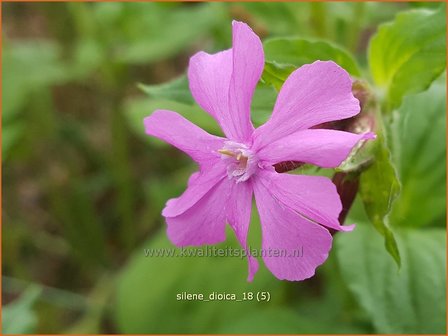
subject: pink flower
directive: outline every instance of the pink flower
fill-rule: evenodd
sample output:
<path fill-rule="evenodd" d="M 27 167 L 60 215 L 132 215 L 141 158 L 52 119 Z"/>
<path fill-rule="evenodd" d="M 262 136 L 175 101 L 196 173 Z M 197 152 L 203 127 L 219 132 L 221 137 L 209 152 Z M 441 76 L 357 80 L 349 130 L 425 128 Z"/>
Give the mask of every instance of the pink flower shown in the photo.
<path fill-rule="evenodd" d="M 162 213 L 166 219 L 168 237 L 177 247 L 219 243 L 225 240 L 225 224 L 230 224 L 243 248 L 248 252 L 247 237 L 254 194 L 261 221 L 263 258 L 268 269 L 279 279 L 302 280 L 313 276 L 316 268 L 326 260 L 332 244 L 332 237 L 328 229 L 348 231 L 354 227 L 341 226 L 337 219 L 341 209 L 341 201 L 333 183 L 327 177 L 278 174 L 272 166 L 278 162 L 293 160 L 330 168 L 339 166 L 359 140 L 373 138 L 373 133 L 355 134 L 341 131 L 309 128 L 322 123 L 348 118 L 358 114 L 360 109 L 358 100 L 351 93 L 352 81 L 347 72 L 333 62 L 318 61 L 301 67 L 292 73 L 284 84 L 278 96 L 271 118 L 261 127 L 254 129 L 250 117 L 251 99 L 264 67 L 264 55 L 260 39 L 246 24 L 233 21 L 233 48 L 211 55 L 200 51 L 190 59 L 188 74 L 191 92 L 197 103 L 219 122 L 226 138 L 211 135 L 173 111 L 158 110 L 144 120 L 147 134 L 160 138 L 183 151 L 199 164 L 200 169 L 190 177 L 186 191 L 179 197 L 168 201 Z M 248 253 L 249 282 L 258 270 L 258 260 Z M 304 254 L 295 253 L 299 248 Z M 274 250 L 283 252 L 269 254 Z"/>

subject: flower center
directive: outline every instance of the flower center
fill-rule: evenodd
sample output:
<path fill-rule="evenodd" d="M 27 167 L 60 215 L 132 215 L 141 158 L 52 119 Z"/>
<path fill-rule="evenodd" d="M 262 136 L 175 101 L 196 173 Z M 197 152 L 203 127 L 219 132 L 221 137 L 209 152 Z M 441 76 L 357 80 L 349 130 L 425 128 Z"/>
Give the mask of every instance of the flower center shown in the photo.
<path fill-rule="evenodd" d="M 258 167 L 258 160 L 252 151 L 246 145 L 231 141 L 226 141 L 223 148 L 217 151 L 222 154 L 221 155 L 222 160 L 226 161 L 227 167 L 227 171 L 229 178 L 235 179 L 237 183 L 247 181 L 256 171 Z"/>

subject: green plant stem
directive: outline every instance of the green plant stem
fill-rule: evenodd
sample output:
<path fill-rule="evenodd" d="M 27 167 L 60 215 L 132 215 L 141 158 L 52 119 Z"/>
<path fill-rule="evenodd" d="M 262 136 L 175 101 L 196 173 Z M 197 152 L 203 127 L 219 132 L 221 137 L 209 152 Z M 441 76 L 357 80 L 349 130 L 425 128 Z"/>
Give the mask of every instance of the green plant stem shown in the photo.
<path fill-rule="evenodd" d="M 327 37 L 327 8 L 325 3 L 321 2 L 314 2 L 310 4 L 311 8 L 311 16 L 312 24 L 316 33 L 317 36 L 323 38 Z"/>
<path fill-rule="evenodd" d="M 353 3 L 352 11 L 353 9 L 353 19 L 351 22 L 351 26 L 349 30 L 348 29 L 347 45 L 350 51 L 356 53 L 358 47 L 361 30 L 362 25 L 364 20 L 366 9 L 366 4 L 362 2 Z"/>
<path fill-rule="evenodd" d="M 111 143 L 112 147 L 110 161 L 112 171 L 117 190 L 117 209 L 120 221 L 120 235 L 122 242 L 126 248 L 130 250 L 135 243 L 136 233 L 134 210 L 134 197 L 132 177 L 129 160 L 128 131 L 126 127 L 126 123 L 123 115 L 120 109 L 115 106 L 115 110 L 112 111 L 110 127 L 111 137 Z"/>

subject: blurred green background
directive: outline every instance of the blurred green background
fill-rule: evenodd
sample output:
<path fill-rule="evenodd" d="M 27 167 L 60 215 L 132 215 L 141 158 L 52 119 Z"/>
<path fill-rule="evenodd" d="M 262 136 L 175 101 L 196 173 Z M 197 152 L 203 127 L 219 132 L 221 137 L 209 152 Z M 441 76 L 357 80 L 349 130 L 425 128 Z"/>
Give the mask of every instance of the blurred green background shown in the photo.
<path fill-rule="evenodd" d="M 185 91 L 185 72 L 189 57 L 199 49 L 211 52 L 229 48 L 231 44 L 231 19 L 247 22 L 262 39 L 288 36 L 327 41 L 353 55 L 361 70 L 358 76 L 368 80 L 367 47 L 379 24 L 393 20 L 396 14 L 408 10 L 437 9 L 439 3 L 336 3 L 2 3 L 2 172 L 3 188 L 2 271 L 3 333 L 445 333 L 445 184 L 445 80 L 443 76 L 426 92 L 405 98 L 399 114 L 416 116 L 392 123 L 391 147 L 402 145 L 392 153 L 404 187 L 391 216 L 392 225 L 397 224 L 397 241 L 403 259 L 400 271 L 385 250 L 380 235 L 372 231 L 360 201 L 356 201 L 349 219 L 359 224 L 355 232 L 335 237 L 335 246 L 328 260 L 312 279 L 297 283 L 279 282 L 262 266 L 253 283 L 246 283 L 246 261 L 235 258 L 146 258 L 142 249 L 152 247 L 170 247 L 160 213 L 167 199 L 179 195 L 185 188 L 189 174 L 196 169 L 190 159 L 178 151 L 144 135 L 142 119 L 158 107 L 180 112 L 210 132 L 219 132 L 213 120 L 192 103 Z M 174 296 L 184 291 L 207 294 L 214 291 L 233 293 L 270 291 L 271 302 L 178 302 Z M 267 118 L 275 98 L 275 90 L 260 86 L 254 102 L 254 122 L 258 125 Z M 399 231 L 400 223 L 425 229 Z M 258 218 L 254 218 L 251 233 L 257 239 Z M 232 233 L 224 245 L 236 245 Z"/>

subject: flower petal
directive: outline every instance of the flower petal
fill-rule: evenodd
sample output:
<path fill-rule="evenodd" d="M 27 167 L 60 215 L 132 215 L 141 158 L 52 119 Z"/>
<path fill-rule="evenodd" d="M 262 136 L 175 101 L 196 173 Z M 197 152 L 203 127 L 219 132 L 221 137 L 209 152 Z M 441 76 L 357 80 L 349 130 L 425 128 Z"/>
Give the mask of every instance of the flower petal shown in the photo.
<path fill-rule="evenodd" d="M 273 171 L 262 171 L 260 174 L 260 182 L 266 189 L 270 191 L 273 197 L 281 203 L 304 218 L 335 230 L 350 231 L 355 227 L 353 225 L 347 226 L 341 226 L 338 219 L 340 213 L 342 209 L 340 197 L 333 182 L 328 177 L 318 176 L 296 175 L 284 173 L 280 174 Z"/>
<path fill-rule="evenodd" d="M 200 51 L 190 58 L 188 70 L 189 85 L 191 93 L 198 105 L 217 120 L 227 137 L 236 133 L 236 130 L 233 129 L 233 125 L 230 119 L 229 104 L 229 90 L 233 66 L 232 54 L 232 50 L 230 49 L 214 54 L 210 54 Z"/>
<path fill-rule="evenodd" d="M 230 110 L 232 114 L 232 120 L 236 126 L 241 128 L 238 140 L 249 141 L 254 130 L 250 117 L 250 111 L 252 99 L 256 86 L 261 77 L 264 67 L 264 53 L 261 41 L 258 37 L 247 24 L 236 21 L 232 21 L 233 35 L 233 71 L 230 86 L 229 96 Z"/>
<path fill-rule="evenodd" d="M 226 171 L 220 167 L 221 174 L 213 173 L 213 171 L 203 171 L 193 174 L 190 178 L 188 188 L 181 197 L 169 201 L 162 214 L 166 217 L 168 228 L 168 236 L 173 243 L 178 246 L 214 244 L 225 240 L 225 225 L 227 221 L 231 226 L 240 244 L 245 250 L 248 257 L 248 281 L 252 281 L 254 276 L 258 269 L 258 262 L 250 253 L 247 243 L 247 238 L 251 213 L 253 188 L 251 183 L 236 183 L 232 180 L 225 177 Z"/>
<path fill-rule="evenodd" d="M 285 161 L 298 161 L 312 164 L 327 168 L 331 168 L 338 167 L 347 157 L 355 146 L 360 140 L 371 139 L 376 138 L 373 133 L 358 134 L 347 132 L 334 130 L 320 129 L 309 129 L 296 132 L 286 137 L 266 145 L 256 154 L 260 159 L 267 164 L 274 164 Z"/>
<path fill-rule="evenodd" d="M 248 181 L 244 183 L 235 183 L 234 181 L 228 180 L 232 185 L 232 193 L 226 208 L 228 212 L 228 221 L 241 245 L 245 249 L 248 259 L 248 276 L 247 280 L 251 282 L 253 279 L 255 274 L 258 270 L 259 265 L 257 259 L 251 256 L 247 243 L 247 238 L 249 227 L 251 214 L 253 187 L 251 181 Z"/>
<path fill-rule="evenodd" d="M 165 110 L 157 110 L 152 114 L 144 119 L 144 123 L 147 134 L 157 137 L 161 139 L 183 151 L 199 164 L 206 164 L 212 160 L 216 160 L 219 156 L 218 150 L 222 148 L 225 139 L 209 134 L 177 113 Z"/>
<path fill-rule="evenodd" d="M 299 281 L 312 277 L 315 273 L 315 269 L 327 259 L 332 243 L 332 238 L 330 233 L 326 229 L 319 225 L 307 220 L 293 212 L 291 209 L 278 202 L 268 189 L 261 183 L 254 183 L 255 196 L 262 226 L 262 237 L 263 259 L 268 269 L 278 278 L 282 280 Z"/>
<path fill-rule="evenodd" d="M 226 136 L 230 139 L 245 142 L 249 141 L 253 132 L 253 128 L 250 118 L 250 105 L 255 87 L 261 76 L 264 65 L 264 56 L 261 42 L 257 35 L 244 23 L 233 21 L 233 48 L 212 55 L 202 52 L 195 54 L 190 60 L 188 71 L 189 85 L 193 96 L 198 104 L 218 121 Z"/>
<path fill-rule="evenodd" d="M 190 208 L 209 192 L 218 182 L 227 177 L 226 167 L 221 160 L 216 160 L 213 167 L 201 168 L 201 170 L 191 175 L 188 184 L 187 188 L 181 196 L 168 200 L 165 207 L 162 212 L 162 215 L 166 217 L 175 217 L 180 215 Z"/>
<path fill-rule="evenodd" d="M 228 179 L 222 179 L 191 207 L 178 216 L 174 217 L 166 217 L 167 227 L 167 234 L 172 243 L 179 247 L 188 246 L 198 246 L 206 244 L 214 244 L 222 242 L 226 239 L 225 231 L 226 219 L 226 214 L 223 210 L 225 204 L 230 196 L 232 189 Z"/>
<path fill-rule="evenodd" d="M 284 83 L 278 96 L 271 118 L 254 132 L 255 142 L 255 149 L 259 149 L 272 142 L 296 132 L 325 122 L 349 118 L 360 112 L 359 101 L 351 94 L 352 82 L 348 73 L 334 62 L 330 61 L 317 61 L 311 64 L 304 65 L 293 72 Z"/>

